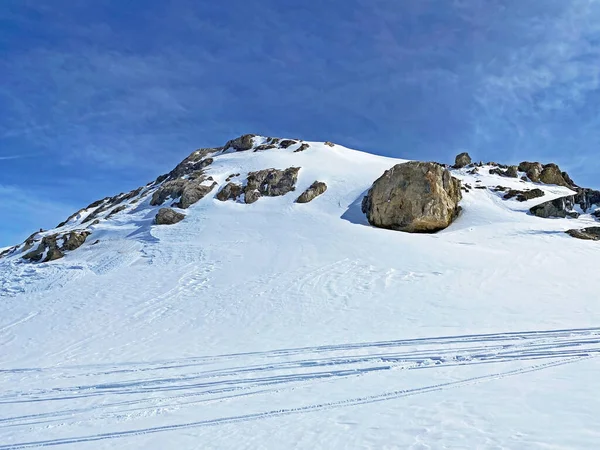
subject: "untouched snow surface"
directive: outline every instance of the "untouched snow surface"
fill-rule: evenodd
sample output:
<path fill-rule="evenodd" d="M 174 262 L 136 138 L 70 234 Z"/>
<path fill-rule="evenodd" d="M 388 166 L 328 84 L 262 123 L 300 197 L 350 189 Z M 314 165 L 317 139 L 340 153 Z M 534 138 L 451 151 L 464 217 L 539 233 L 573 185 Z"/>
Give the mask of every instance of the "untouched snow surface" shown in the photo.
<path fill-rule="evenodd" d="M 566 188 L 541 185 L 547 196 L 527 202 L 506 201 L 490 190 L 474 189 L 464 194 L 462 214 L 450 228 L 434 235 L 414 235 L 368 227 L 359 207 L 363 194 L 383 171 L 401 161 L 311 142 L 311 148 L 299 154 L 289 150 L 229 153 L 216 158 L 208 171 L 221 186 L 229 174 L 267 168 L 302 167 L 296 192 L 278 198 L 262 198 L 252 205 L 214 200 L 215 191 L 188 210 L 186 220 L 174 226 L 151 226 L 157 208 L 149 208 L 147 198 L 134 208 L 94 227 L 87 244 L 59 261 L 35 265 L 8 258 L 0 266 L 0 450 L 43 447 L 85 449 L 282 449 L 286 448 L 537 449 L 597 448 L 600 437 L 600 360 L 599 244 L 572 239 L 562 231 L 594 223 L 588 215 L 578 219 L 540 219 L 525 213 L 532 205 L 570 193 Z M 483 175 L 468 175 L 465 169 L 454 174 L 473 186 L 535 187 L 530 183 L 490 175 L 482 168 Z M 307 204 L 294 204 L 294 199 L 315 180 L 327 182 L 328 192 Z"/>

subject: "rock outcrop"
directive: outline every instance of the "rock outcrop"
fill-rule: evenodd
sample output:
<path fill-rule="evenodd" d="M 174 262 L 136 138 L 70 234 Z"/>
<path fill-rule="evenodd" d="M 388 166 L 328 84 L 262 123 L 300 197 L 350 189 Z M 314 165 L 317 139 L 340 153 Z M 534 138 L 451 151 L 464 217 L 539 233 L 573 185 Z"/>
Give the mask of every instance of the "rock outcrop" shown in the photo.
<path fill-rule="evenodd" d="M 576 218 L 580 215 L 574 210 L 574 200 L 573 196 L 566 196 L 542 203 L 531 208 L 530 209 L 531 214 L 543 218 L 565 218 L 567 217 Z"/>
<path fill-rule="evenodd" d="M 499 166 L 498 166 L 488 172 L 491 174 L 494 174 L 505 177 L 514 178 L 518 178 L 518 170 L 517 166 L 509 166 L 505 168 L 507 169 L 503 169 Z"/>
<path fill-rule="evenodd" d="M 215 181 L 210 184 L 202 184 L 212 182 L 212 178 L 201 175 L 197 178 L 182 178 L 164 182 L 153 194 L 150 204 L 152 206 L 157 206 L 161 205 L 168 199 L 180 199 L 174 206 L 185 209 L 199 201 L 212 191 L 217 184 Z"/>
<path fill-rule="evenodd" d="M 170 225 L 175 224 L 181 221 L 185 218 L 185 215 L 174 210 L 169 208 L 161 208 L 156 215 L 154 220 L 155 224 L 160 225 Z"/>
<path fill-rule="evenodd" d="M 239 137 L 235 139 L 228 141 L 222 150 L 227 150 L 232 148 L 236 151 L 244 151 L 252 149 L 254 145 L 254 138 L 256 135 L 251 134 L 247 134 Z"/>
<path fill-rule="evenodd" d="M 30 251 L 23 256 L 23 259 L 33 262 L 47 262 L 59 259 L 65 256 L 65 251 L 72 251 L 80 247 L 91 233 L 82 229 L 81 231 L 74 231 L 64 234 L 56 234 L 43 237 L 35 250 Z"/>
<path fill-rule="evenodd" d="M 600 191 L 587 188 L 576 188 L 576 194 L 574 197 L 574 203 L 578 204 L 583 211 L 586 212 L 593 206 L 600 206 Z"/>
<path fill-rule="evenodd" d="M 327 189 L 327 185 L 324 182 L 316 181 L 306 190 L 297 198 L 296 203 L 307 203 L 311 201 L 318 196 L 324 193 Z"/>
<path fill-rule="evenodd" d="M 552 163 L 550 164 L 546 164 L 540 174 L 539 181 L 545 184 L 551 184 L 568 187 L 573 187 L 565 178 L 563 174 L 558 165 Z"/>
<path fill-rule="evenodd" d="M 231 200 L 235 200 L 242 195 L 243 191 L 243 186 L 237 183 L 229 182 L 217 193 L 216 198 L 221 201 Z"/>
<path fill-rule="evenodd" d="M 511 189 L 502 197 L 506 200 L 516 197 L 516 201 L 523 202 L 537 198 L 543 197 L 546 194 L 541 189 L 535 188 L 535 189 L 523 191 L 521 190 L 515 190 Z"/>
<path fill-rule="evenodd" d="M 246 186 L 244 187 L 245 201 L 248 204 L 253 203 L 263 196 L 280 196 L 295 190 L 295 186 L 300 167 L 292 167 L 284 170 L 274 169 L 272 168 L 249 173 Z"/>
<path fill-rule="evenodd" d="M 592 240 L 596 241 L 600 240 L 600 227 L 587 227 L 589 228 L 577 229 L 572 229 L 565 232 L 575 238 L 585 240 Z"/>
<path fill-rule="evenodd" d="M 458 154 L 455 159 L 455 162 L 454 167 L 457 168 L 462 168 L 467 166 L 471 164 L 472 160 L 470 156 L 467 152 L 463 152 L 463 153 Z"/>
<path fill-rule="evenodd" d="M 413 161 L 395 166 L 385 172 L 372 186 L 362 204 L 363 211 L 366 215 L 370 224 L 377 227 L 416 233 L 432 233 L 448 227 L 456 217 L 460 210 L 458 203 L 462 197 L 460 181 L 452 176 L 449 171 L 437 163 L 417 162 Z"/>
<path fill-rule="evenodd" d="M 519 164 L 518 169 L 521 172 L 525 172 L 530 181 L 535 182 L 540 182 L 540 175 L 543 169 L 542 163 L 536 162 L 530 162 L 524 161 Z"/>

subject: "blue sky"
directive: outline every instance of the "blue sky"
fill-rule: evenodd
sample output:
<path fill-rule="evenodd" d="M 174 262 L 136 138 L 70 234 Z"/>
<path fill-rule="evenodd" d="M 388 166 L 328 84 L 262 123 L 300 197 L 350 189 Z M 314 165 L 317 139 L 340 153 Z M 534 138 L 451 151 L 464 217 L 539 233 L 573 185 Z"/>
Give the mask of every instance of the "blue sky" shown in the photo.
<path fill-rule="evenodd" d="M 477 160 L 558 162 L 581 185 L 598 187 L 600 132 L 600 2 L 596 0 L 238 0 L 222 1 L 4 0 L 0 3 L 0 166 L 0 246 L 16 243 L 37 229 L 53 227 L 71 213 L 94 200 L 142 185 L 167 171 L 197 147 L 218 146 L 243 132 L 330 141 L 375 153 L 408 158 L 451 162 L 455 154 L 466 149 Z"/>

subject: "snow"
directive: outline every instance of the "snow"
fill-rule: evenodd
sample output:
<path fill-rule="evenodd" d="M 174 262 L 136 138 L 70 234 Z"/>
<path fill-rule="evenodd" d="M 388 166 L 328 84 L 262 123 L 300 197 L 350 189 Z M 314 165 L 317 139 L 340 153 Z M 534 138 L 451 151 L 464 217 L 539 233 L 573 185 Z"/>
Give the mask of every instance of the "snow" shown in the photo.
<path fill-rule="evenodd" d="M 248 205 L 207 197 L 187 210 L 186 220 L 172 226 L 152 226 L 157 209 L 149 206 L 150 191 L 129 211 L 95 225 L 86 245 L 59 261 L 35 265 L 22 263 L 17 255 L 0 261 L 0 449 L 44 447 L 88 449 L 128 448 L 153 449 L 174 448 L 231 449 L 332 448 L 596 448 L 600 437 L 598 425 L 600 352 L 598 282 L 594 272 L 600 261 L 597 243 L 572 239 L 562 231 L 595 223 L 588 214 L 578 219 L 542 219 L 525 213 L 532 205 L 571 193 L 567 188 L 530 183 L 488 174 L 489 166 L 472 176 L 464 168 L 453 172 L 467 184 L 544 189 L 546 196 L 520 204 L 488 189 L 464 193 L 462 214 L 450 228 L 434 235 L 414 235 L 369 227 L 360 210 L 360 200 L 373 181 L 399 161 L 335 146 L 312 143 L 308 151 L 293 153 L 294 148 L 219 154 L 207 171 L 221 187 L 229 175 L 269 168 L 301 167 L 296 192 Z M 294 204 L 295 198 L 316 180 L 327 182 L 328 191 L 308 204 Z M 79 219 L 59 231 L 80 228 Z"/>

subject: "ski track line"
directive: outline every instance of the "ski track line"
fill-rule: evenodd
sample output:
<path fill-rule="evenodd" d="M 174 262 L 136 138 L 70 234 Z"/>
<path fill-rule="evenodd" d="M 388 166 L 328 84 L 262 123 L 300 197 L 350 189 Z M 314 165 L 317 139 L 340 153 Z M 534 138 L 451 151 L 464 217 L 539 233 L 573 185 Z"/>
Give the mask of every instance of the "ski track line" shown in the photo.
<path fill-rule="evenodd" d="M 39 313 L 39 311 L 35 311 L 20 319 L 2 327 L 0 327 L 0 333 L 5 331 L 16 326 L 26 322 L 37 316 Z"/>
<path fill-rule="evenodd" d="M 399 353 L 382 353 L 362 355 L 345 355 L 277 362 L 268 364 L 232 367 L 182 374 L 165 378 L 151 378 L 90 385 L 79 385 L 69 388 L 57 388 L 32 391 L 27 394 L 38 396 L 60 392 L 78 393 L 82 391 L 99 390 L 110 393 L 112 389 L 135 387 L 154 389 L 160 389 L 162 385 L 174 382 L 182 383 L 205 379 L 229 377 L 261 372 L 341 366 L 387 362 L 394 362 L 400 364 L 415 364 L 419 365 L 432 364 L 456 363 L 478 360 L 498 361 L 523 359 L 533 357 L 554 358 L 584 353 L 590 354 L 600 352 L 600 339 L 590 339 L 586 337 L 582 339 L 555 340 L 552 344 L 545 341 L 530 343 L 526 345 L 508 344 L 462 348 L 440 348 Z M 110 372 L 99 372 L 90 375 L 106 377 L 116 373 L 153 371 L 167 368 L 159 368 Z M 194 367 L 194 364 L 168 366 L 168 369 L 177 368 Z M 2 396 L 3 401 L 15 395 Z M 581 348 L 587 345 L 592 348 Z M 82 376 L 90 376 L 89 373 Z"/>
<path fill-rule="evenodd" d="M 579 336 L 597 337 L 600 343 L 600 326 L 591 328 L 569 329 L 542 331 L 515 332 L 471 335 L 449 336 L 400 340 L 327 345 L 255 352 L 237 353 L 210 356 L 192 357 L 179 360 L 164 360 L 146 363 L 138 362 L 131 362 L 114 365 L 88 365 L 30 368 L 0 369 L 0 373 L 21 373 L 32 372 L 82 370 L 88 371 L 93 369 L 102 371 L 96 374 L 107 375 L 113 373 L 125 373 L 188 367 L 201 363 L 216 362 L 244 357 L 255 357 L 272 358 L 285 357 L 303 354 L 314 354 L 318 353 L 379 348 L 401 347 L 415 345 L 437 345 L 496 342 L 500 346 L 509 344 L 502 344 L 502 341 L 515 341 L 525 343 L 534 340 L 539 341 L 543 339 L 572 338 Z M 458 346 L 457 352 L 463 350 Z M 107 367 L 114 369 L 106 371 Z"/>
<path fill-rule="evenodd" d="M 68 438 L 61 438 L 49 440 L 0 445 L 0 450 L 12 450 L 73 444 L 123 438 L 141 435 L 195 428 L 228 424 L 292 415 L 337 408 L 354 406 L 392 400 L 405 397 L 467 386 L 533 372 L 581 361 L 591 357 L 576 357 L 515 370 L 479 376 L 461 380 L 412 389 L 393 391 L 375 395 L 305 406 L 294 408 L 282 409 L 258 413 L 213 419 L 194 422 L 118 432 Z"/>
<path fill-rule="evenodd" d="M 472 354 L 454 355 L 444 355 L 444 348 L 431 355 L 432 351 L 346 357 L 337 356 L 329 359 L 290 361 L 264 366 L 259 365 L 208 371 L 160 379 L 131 380 L 93 385 L 20 393 L 4 396 L 3 404 L 41 402 L 110 395 L 138 395 L 160 392 L 184 391 L 183 394 L 108 403 L 98 407 L 74 409 L 24 416 L 11 417 L 0 419 L 0 427 L 5 428 L 54 422 L 77 413 L 92 413 L 98 409 L 105 410 L 103 417 L 122 415 L 126 410 L 120 410 L 112 413 L 107 410 L 121 406 L 140 406 L 128 411 L 141 411 L 169 407 L 181 408 L 186 405 L 221 401 L 232 397 L 255 395 L 262 393 L 279 391 L 290 383 L 303 384 L 333 378 L 360 376 L 376 371 L 395 369 L 407 370 L 508 362 L 580 357 L 587 357 L 600 352 L 600 348 L 579 348 L 581 344 L 597 344 L 598 340 L 583 339 L 575 342 L 557 342 L 554 346 L 544 343 L 519 349 L 514 346 L 475 347 L 467 348 Z M 345 367 L 335 371 L 299 372 L 284 374 L 278 373 L 270 376 L 239 379 L 240 375 L 247 373 L 253 374 L 262 372 L 307 369 L 317 369 L 340 365 Z M 198 397 L 203 398 L 182 403 L 164 403 Z M 188 384 L 201 379 L 213 379 L 209 382 Z M 221 394 L 241 391 L 246 393 L 225 396 Z M 86 422 L 94 418 L 87 418 L 78 422 Z M 275 385 L 275 389 L 261 389 Z M 186 392 L 186 391 L 202 389 L 198 392 Z M 43 398 L 45 393 L 53 396 Z M 205 398 L 214 395 L 221 395 L 217 397 Z M 5 401 L 11 397 L 16 400 Z M 97 376 L 107 375 L 100 372 Z"/>

